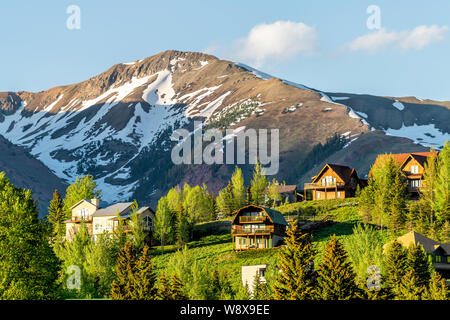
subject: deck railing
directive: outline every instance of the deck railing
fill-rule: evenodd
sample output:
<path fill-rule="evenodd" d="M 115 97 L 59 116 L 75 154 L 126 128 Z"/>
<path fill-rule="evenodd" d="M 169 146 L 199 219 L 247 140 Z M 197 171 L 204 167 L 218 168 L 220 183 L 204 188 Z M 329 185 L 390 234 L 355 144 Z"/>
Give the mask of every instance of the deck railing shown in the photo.
<path fill-rule="evenodd" d="M 274 231 L 274 227 L 272 226 L 267 226 L 263 228 L 244 228 L 236 226 L 233 226 L 232 229 L 232 234 L 260 234 L 273 233 Z"/>
<path fill-rule="evenodd" d="M 345 185 L 345 183 L 339 182 L 335 182 L 337 183 L 323 183 L 325 184 L 319 183 L 305 183 L 304 186 L 305 189 L 325 188 L 329 188 L 344 187 Z"/>
<path fill-rule="evenodd" d="M 260 215 L 262 216 L 241 216 L 239 217 L 239 221 L 240 223 L 257 222 L 261 222 L 259 223 L 265 222 L 267 218 L 265 215 Z"/>

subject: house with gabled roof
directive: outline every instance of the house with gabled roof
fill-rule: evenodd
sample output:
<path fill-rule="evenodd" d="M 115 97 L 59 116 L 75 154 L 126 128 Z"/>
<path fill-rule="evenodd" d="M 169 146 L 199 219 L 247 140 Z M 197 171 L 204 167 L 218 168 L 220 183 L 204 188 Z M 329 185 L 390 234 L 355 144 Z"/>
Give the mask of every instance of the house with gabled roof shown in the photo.
<path fill-rule="evenodd" d="M 442 276 L 448 280 L 450 279 L 450 243 L 440 243 L 414 231 L 411 231 L 401 236 L 396 239 L 403 247 L 407 248 L 411 245 L 422 245 L 424 249 L 427 253 L 431 255 L 433 266 L 437 272 L 439 272 Z"/>
<path fill-rule="evenodd" d="M 283 215 L 279 212 L 269 208 L 253 205 L 248 205 L 238 210 L 234 213 L 234 217 L 232 221 L 232 226 L 231 233 L 233 241 L 233 251 L 253 249 L 257 249 L 272 248 L 280 245 L 283 241 L 288 224 Z"/>
<path fill-rule="evenodd" d="M 110 233 L 117 229 L 119 225 L 119 221 L 128 221 L 131 219 L 132 209 L 132 202 L 118 203 L 109 206 L 98 199 L 82 199 L 71 207 L 69 208 L 72 212 L 71 218 L 66 221 L 66 239 L 71 241 L 80 228 L 82 222 L 87 226 L 89 235 L 95 240 L 100 234 L 106 233 Z M 140 207 L 138 211 L 139 218 L 142 219 L 145 231 L 152 232 L 155 213 L 150 207 Z M 124 231 L 129 232 L 130 231 L 127 223 L 124 223 Z"/>
<path fill-rule="evenodd" d="M 422 182 L 425 169 L 425 165 L 430 157 L 437 157 L 438 153 L 437 150 L 433 152 L 417 152 L 411 153 L 389 154 L 385 154 L 379 155 L 376 159 L 372 168 L 376 166 L 382 161 L 391 155 L 394 160 L 401 168 L 405 176 L 408 181 L 408 191 L 412 196 L 417 196 L 422 186 Z M 369 175 L 370 177 L 372 174 L 372 169 Z"/>
<path fill-rule="evenodd" d="M 312 200 L 340 199 L 354 197 L 358 186 L 362 189 L 367 185 L 367 181 L 359 178 L 355 169 L 341 165 L 327 163 L 312 179 L 312 183 L 304 183 L 304 198 L 307 199 L 307 192 L 312 192 Z"/>

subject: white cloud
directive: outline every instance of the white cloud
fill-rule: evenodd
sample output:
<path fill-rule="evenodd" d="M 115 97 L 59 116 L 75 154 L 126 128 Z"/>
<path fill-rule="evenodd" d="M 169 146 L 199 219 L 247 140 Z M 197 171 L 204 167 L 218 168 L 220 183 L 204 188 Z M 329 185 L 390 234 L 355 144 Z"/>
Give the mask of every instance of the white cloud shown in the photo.
<path fill-rule="evenodd" d="M 410 30 L 399 32 L 393 31 L 389 32 L 384 28 L 357 38 L 345 46 L 347 50 L 354 51 L 361 51 L 376 52 L 385 49 L 395 49 L 408 50 L 410 49 L 419 50 L 433 43 L 440 42 L 445 39 L 445 34 L 448 29 L 447 25 L 440 27 L 436 25 L 426 26 L 427 25 L 422 25 Z"/>
<path fill-rule="evenodd" d="M 234 55 L 241 59 L 254 63 L 256 67 L 260 67 L 269 59 L 279 60 L 292 58 L 299 54 L 311 54 L 315 52 L 317 45 L 318 34 L 315 28 L 300 22 L 282 21 L 278 21 L 271 24 L 261 24 L 257 25 L 251 29 L 247 37 L 238 41 L 238 46 Z"/>

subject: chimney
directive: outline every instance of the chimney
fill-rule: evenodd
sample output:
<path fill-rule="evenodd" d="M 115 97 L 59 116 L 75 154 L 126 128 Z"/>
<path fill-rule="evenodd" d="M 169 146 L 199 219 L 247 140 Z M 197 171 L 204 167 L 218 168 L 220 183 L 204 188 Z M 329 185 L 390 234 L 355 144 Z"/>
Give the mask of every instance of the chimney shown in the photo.
<path fill-rule="evenodd" d="M 100 200 L 96 198 L 92 199 L 91 198 L 91 203 L 94 204 L 98 209 L 100 201 Z"/>

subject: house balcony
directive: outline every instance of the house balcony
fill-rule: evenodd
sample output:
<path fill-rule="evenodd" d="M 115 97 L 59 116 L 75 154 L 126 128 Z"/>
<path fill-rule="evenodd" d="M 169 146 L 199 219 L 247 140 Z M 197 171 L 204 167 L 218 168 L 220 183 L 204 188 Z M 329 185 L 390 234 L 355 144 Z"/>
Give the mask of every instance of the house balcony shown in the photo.
<path fill-rule="evenodd" d="M 267 216 L 266 216 L 260 215 L 262 216 L 240 216 L 239 218 L 239 222 L 242 223 L 262 223 L 266 222 L 267 218 Z"/>
<path fill-rule="evenodd" d="M 76 217 L 70 217 L 72 218 L 68 221 L 65 222 L 74 223 L 79 223 L 83 222 L 87 223 L 91 223 L 93 222 L 93 218 L 92 216 L 84 218 L 79 217 L 75 216 Z"/>
<path fill-rule="evenodd" d="M 233 226 L 231 232 L 232 235 L 255 235 L 270 234 L 274 233 L 274 227 L 272 226 L 266 226 L 263 228 L 246 228 L 239 226 Z"/>
<path fill-rule="evenodd" d="M 318 183 L 305 183 L 304 185 L 304 189 L 329 189 L 343 188 L 345 187 L 345 183 L 341 182 L 338 182 L 334 183 L 324 183 L 326 184 Z"/>

